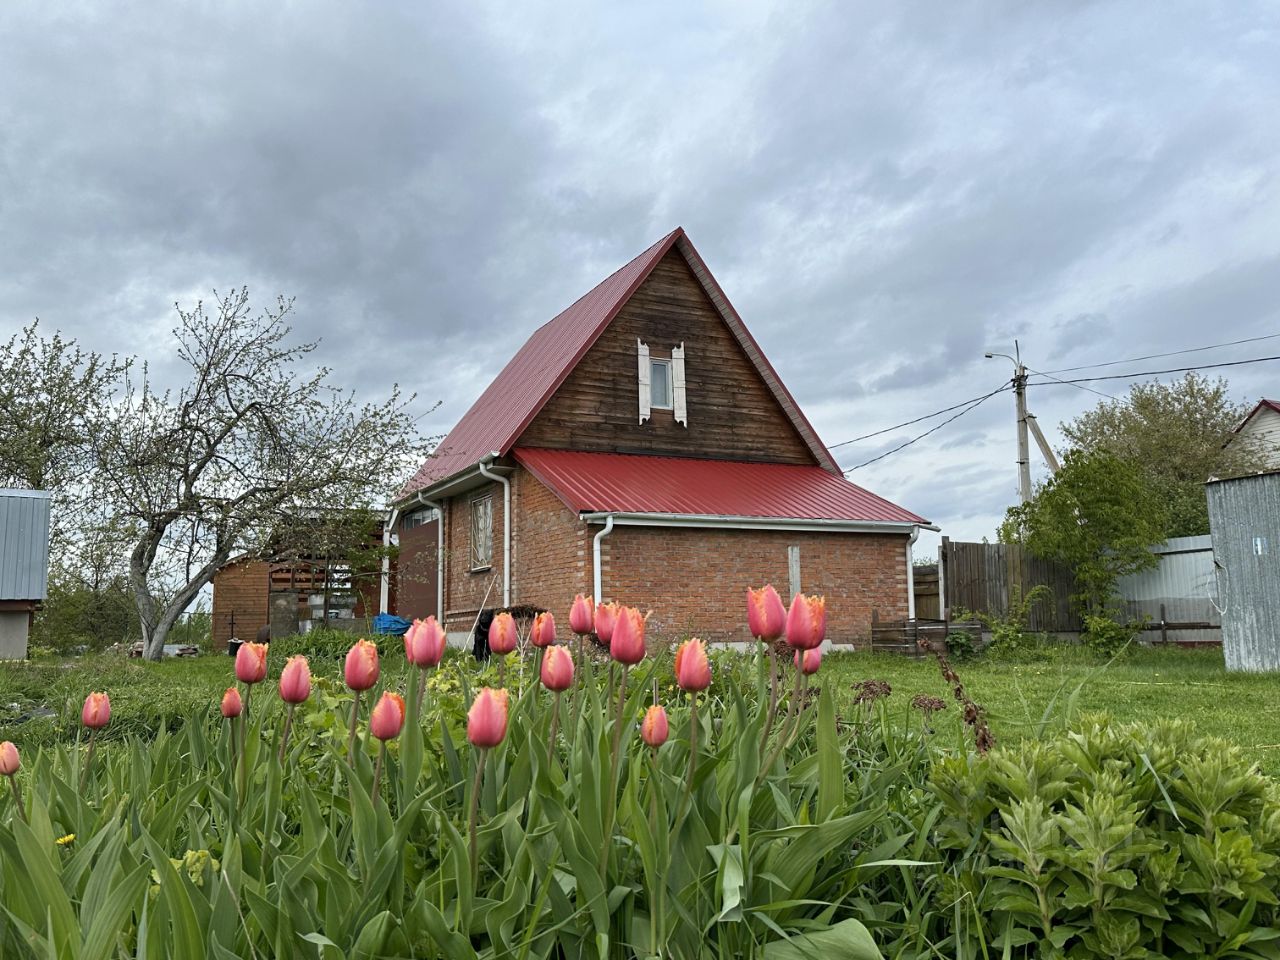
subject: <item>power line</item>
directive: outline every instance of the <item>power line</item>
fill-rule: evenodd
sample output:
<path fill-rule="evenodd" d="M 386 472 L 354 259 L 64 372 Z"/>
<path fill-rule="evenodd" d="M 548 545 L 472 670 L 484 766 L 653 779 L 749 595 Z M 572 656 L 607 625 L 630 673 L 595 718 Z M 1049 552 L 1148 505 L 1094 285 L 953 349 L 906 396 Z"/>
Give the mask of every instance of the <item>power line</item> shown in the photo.
<path fill-rule="evenodd" d="M 842 472 L 847 474 L 883 459 L 914 444 L 976 408 L 992 396 L 1010 389 L 1007 384 L 971 402 L 965 408 L 921 434 L 878 456 L 848 468 L 844 468 Z"/>
<path fill-rule="evenodd" d="M 1206 346 L 1119 360 L 1059 369 L 1041 374 L 1047 376 L 1053 374 L 1100 368 L 1147 360 L 1207 351 L 1232 346 L 1278 338 L 1280 334 L 1274 334 L 1243 339 Z"/>
<path fill-rule="evenodd" d="M 1035 370 L 1029 367 L 1025 367 L 1029 372 L 1046 377 L 1061 384 L 1073 386 L 1080 390 L 1089 392 L 1108 399 L 1119 402 L 1117 398 L 1104 392 L 1069 381 L 1063 380 L 1050 374 Z"/>
<path fill-rule="evenodd" d="M 1009 385 L 1005 384 L 991 393 L 970 399 L 899 424 L 832 445 L 827 449 L 832 450 L 868 439 L 906 427 L 957 409 L 980 400 L 984 400 L 995 393 L 1010 389 Z"/>
<path fill-rule="evenodd" d="M 1280 355 L 1236 361 L 1215 363 L 1180 368 L 1176 368 L 1083 378 L 1075 378 L 1068 380 L 1058 380 L 1059 383 L 1070 385 L 1116 379 L 1129 379 L 1139 377 L 1230 367 L 1270 361 L 1280 360 Z M 1035 385 L 1050 385 L 1045 383 L 1039 383 Z"/>

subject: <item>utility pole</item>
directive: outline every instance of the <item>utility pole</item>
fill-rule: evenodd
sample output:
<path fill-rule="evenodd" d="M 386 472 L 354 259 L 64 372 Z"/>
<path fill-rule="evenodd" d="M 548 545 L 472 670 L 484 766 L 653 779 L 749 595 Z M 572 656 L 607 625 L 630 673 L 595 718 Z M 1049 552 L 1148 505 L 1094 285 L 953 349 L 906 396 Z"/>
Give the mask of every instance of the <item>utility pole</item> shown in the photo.
<path fill-rule="evenodd" d="M 1024 504 L 1032 500 L 1032 492 L 1029 457 L 1029 445 L 1028 416 L 1026 399 L 1027 369 L 1020 359 L 1020 347 L 1015 339 L 1015 356 L 990 352 L 984 355 L 989 359 L 999 356 L 1009 359 L 1014 363 L 1014 375 L 1011 381 L 1014 387 L 1016 407 L 1017 448 L 1020 500 Z M 1039 441 L 1039 432 L 1037 426 L 1037 435 Z"/>

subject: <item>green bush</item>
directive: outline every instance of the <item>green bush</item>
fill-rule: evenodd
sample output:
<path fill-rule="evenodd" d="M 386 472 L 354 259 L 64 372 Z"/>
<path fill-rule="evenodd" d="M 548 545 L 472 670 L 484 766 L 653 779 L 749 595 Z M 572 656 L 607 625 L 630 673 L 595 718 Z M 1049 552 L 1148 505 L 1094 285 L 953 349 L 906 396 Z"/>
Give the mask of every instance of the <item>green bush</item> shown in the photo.
<path fill-rule="evenodd" d="M 1083 619 L 1085 628 L 1082 638 L 1087 646 L 1101 654 L 1110 657 L 1117 655 L 1128 647 L 1137 636 L 1141 628 L 1141 622 L 1120 622 L 1111 616 L 1086 614 Z"/>

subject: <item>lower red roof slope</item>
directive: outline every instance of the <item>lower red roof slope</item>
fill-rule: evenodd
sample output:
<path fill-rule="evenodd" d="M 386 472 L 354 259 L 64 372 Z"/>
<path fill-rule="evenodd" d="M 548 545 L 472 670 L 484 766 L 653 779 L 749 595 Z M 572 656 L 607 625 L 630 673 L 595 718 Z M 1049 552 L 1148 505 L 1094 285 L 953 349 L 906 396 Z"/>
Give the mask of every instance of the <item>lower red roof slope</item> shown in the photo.
<path fill-rule="evenodd" d="M 576 513 L 604 512 L 909 524 L 928 524 L 924 519 L 820 467 L 798 465 L 527 448 L 515 448 L 514 457 Z"/>

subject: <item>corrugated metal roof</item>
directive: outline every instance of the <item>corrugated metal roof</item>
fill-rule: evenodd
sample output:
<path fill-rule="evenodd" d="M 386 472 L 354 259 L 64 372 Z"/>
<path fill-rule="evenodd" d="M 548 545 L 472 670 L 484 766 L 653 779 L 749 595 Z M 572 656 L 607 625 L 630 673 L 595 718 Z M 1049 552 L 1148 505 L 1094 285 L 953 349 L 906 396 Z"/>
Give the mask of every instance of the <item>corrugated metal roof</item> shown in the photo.
<path fill-rule="evenodd" d="M 820 467 L 798 465 L 572 451 L 520 447 L 513 452 L 516 458 L 576 513 L 602 512 L 924 524 L 928 521 Z"/>
<path fill-rule="evenodd" d="M 625 265 L 536 332 L 512 358 L 398 495 L 398 500 L 423 487 L 467 469 L 492 452 L 507 454 L 522 433 L 661 259 L 675 246 L 680 250 L 738 342 L 819 463 L 834 473 L 839 471 L 835 461 L 812 428 L 693 247 L 681 227 L 676 229 Z"/>
<path fill-rule="evenodd" d="M 46 596 L 49 543 L 50 495 L 44 491 L 2 489 L 0 493 L 0 600 L 43 600 Z"/>

